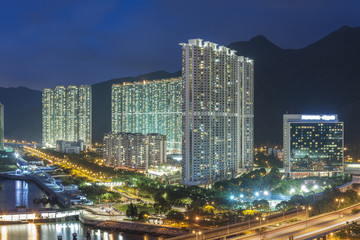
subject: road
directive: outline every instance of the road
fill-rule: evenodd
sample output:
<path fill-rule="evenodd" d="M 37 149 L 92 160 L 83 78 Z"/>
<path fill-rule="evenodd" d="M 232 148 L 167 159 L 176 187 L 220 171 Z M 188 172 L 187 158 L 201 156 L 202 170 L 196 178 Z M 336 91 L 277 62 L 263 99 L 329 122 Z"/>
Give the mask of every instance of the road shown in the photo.
<path fill-rule="evenodd" d="M 279 218 L 272 221 L 272 223 L 261 225 L 261 233 L 260 235 L 259 222 L 250 224 L 255 227 L 249 229 L 244 223 L 231 225 L 227 227 L 222 227 L 201 232 L 201 235 L 197 236 L 197 240 L 215 240 L 219 239 L 224 240 L 249 240 L 262 239 L 271 240 L 275 239 L 284 240 L 288 240 L 290 236 L 294 236 L 294 239 L 303 240 L 308 240 L 317 237 L 322 233 L 328 233 L 337 230 L 346 225 L 346 222 L 351 222 L 356 220 L 360 220 L 360 213 L 356 214 L 351 214 L 351 209 L 360 208 L 360 204 L 356 204 L 343 210 L 324 214 L 312 217 L 308 219 L 303 213 L 297 217 L 300 221 L 293 223 L 289 223 L 279 220 Z M 189 234 L 173 238 L 170 240 L 190 240 L 194 239 L 194 234 Z M 280 226 L 276 227 L 275 224 L 281 222 Z M 343 217 L 339 217 L 342 212 Z"/>
<path fill-rule="evenodd" d="M 347 222 L 351 223 L 349 222 L 360 220 L 360 213 L 356 214 L 351 214 L 351 210 L 360 207 L 360 204 L 358 204 L 341 211 L 333 212 L 312 217 L 307 220 L 296 223 L 291 224 L 271 230 L 267 227 L 261 234 L 258 232 L 253 231 L 249 234 L 245 236 L 241 237 L 237 237 L 229 238 L 230 239 L 248 240 L 253 239 L 269 239 L 288 240 L 290 235 L 296 239 L 303 240 L 312 239 L 321 235 L 337 230 L 346 225 Z M 343 217 L 340 217 L 341 213 Z"/>

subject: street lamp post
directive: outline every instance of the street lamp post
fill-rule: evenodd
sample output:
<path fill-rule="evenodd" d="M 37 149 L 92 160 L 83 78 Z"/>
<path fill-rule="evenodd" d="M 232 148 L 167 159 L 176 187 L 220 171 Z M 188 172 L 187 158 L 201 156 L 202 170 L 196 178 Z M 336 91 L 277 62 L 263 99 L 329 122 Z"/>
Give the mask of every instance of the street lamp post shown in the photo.
<path fill-rule="evenodd" d="M 338 208 L 340 211 L 340 203 L 343 203 L 344 201 L 343 197 L 342 199 L 337 199 L 339 198 L 335 199 L 335 202 L 339 203 L 338 204 Z M 341 210 L 339 214 L 340 214 L 339 216 L 341 217 L 341 216 Z"/>
<path fill-rule="evenodd" d="M 305 207 L 306 213 L 306 229 L 308 226 L 308 215 L 310 210 L 312 210 L 311 206 L 307 207 Z"/>
<path fill-rule="evenodd" d="M 192 232 L 195 236 L 195 240 L 200 240 L 202 235 L 202 232 L 200 231 L 195 231 L 195 230 Z"/>
<path fill-rule="evenodd" d="M 266 220 L 266 217 L 263 217 L 259 216 L 261 217 L 256 217 L 256 220 L 259 220 L 259 225 L 260 223 L 259 228 L 259 234 L 261 240 L 261 233 L 262 235 L 261 226 L 261 221 L 264 220 L 262 221 Z"/>

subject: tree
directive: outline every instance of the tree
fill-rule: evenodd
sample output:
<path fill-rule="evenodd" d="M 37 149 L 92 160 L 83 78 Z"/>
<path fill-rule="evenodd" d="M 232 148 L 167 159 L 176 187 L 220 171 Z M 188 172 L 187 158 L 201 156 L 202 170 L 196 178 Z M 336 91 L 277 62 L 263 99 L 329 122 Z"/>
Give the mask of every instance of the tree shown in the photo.
<path fill-rule="evenodd" d="M 184 219 L 184 214 L 179 211 L 175 210 L 170 210 L 167 214 L 167 216 L 166 214 L 167 219 L 177 221 L 183 221 Z"/>
<path fill-rule="evenodd" d="M 257 210 L 247 209 L 249 210 L 243 210 L 242 214 L 247 217 L 253 217 L 251 216 L 261 215 L 261 212 Z"/>
<path fill-rule="evenodd" d="M 164 214 L 168 212 L 171 208 L 171 207 L 170 203 L 163 198 L 158 199 L 158 202 L 154 203 L 153 207 L 154 207 L 156 213 L 160 214 Z"/>
<path fill-rule="evenodd" d="M 281 202 L 278 204 L 277 204 L 275 208 L 279 211 L 280 210 L 284 210 L 288 208 L 288 202 L 287 201 L 283 201 Z"/>
<path fill-rule="evenodd" d="M 354 222 L 342 229 L 338 232 L 335 234 L 341 239 L 348 239 L 353 240 L 360 239 L 360 226 L 358 223 Z"/>
<path fill-rule="evenodd" d="M 214 207 L 210 205 L 206 205 L 204 208 L 204 212 L 206 212 L 210 214 L 214 214 Z"/>
<path fill-rule="evenodd" d="M 268 211 L 270 206 L 269 202 L 267 200 L 263 199 L 259 200 L 254 200 L 253 202 L 253 206 L 257 209 L 263 211 Z"/>
<path fill-rule="evenodd" d="M 138 213 L 136 205 L 133 205 L 131 202 L 128 206 L 127 210 L 126 211 L 126 216 L 131 217 L 129 218 L 134 218 L 138 216 Z"/>
<path fill-rule="evenodd" d="M 144 222 L 148 220 L 149 214 L 148 212 L 144 211 L 143 211 L 139 213 L 138 217 L 138 221 L 143 221 Z"/>

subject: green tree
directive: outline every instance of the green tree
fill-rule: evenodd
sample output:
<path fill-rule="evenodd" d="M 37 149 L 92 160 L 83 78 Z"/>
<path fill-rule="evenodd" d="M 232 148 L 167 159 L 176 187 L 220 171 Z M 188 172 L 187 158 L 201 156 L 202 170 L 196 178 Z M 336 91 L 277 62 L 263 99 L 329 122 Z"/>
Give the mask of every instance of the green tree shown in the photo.
<path fill-rule="evenodd" d="M 341 239 L 345 239 L 356 240 L 360 239 L 360 226 L 358 223 L 354 222 L 350 224 L 347 227 L 342 229 L 338 232 L 335 234 Z"/>
<path fill-rule="evenodd" d="M 184 219 L 184 214 L 179 211 L 175 210 L 170 210 L 166 215 L 167 219 L 177 221 L 183 221 Z"/>
<path fill-rule="evenodd" d="M 126 216 L 131 217 L 129 218 L 134 218 L 138 216 L 138 213 L 136 205 L 133 205 L 131 202 L 128 206 L 127 210 L 126 211 Z"/>
<path fill-rule="evenodd" d="M 149 213 L 145 211 L 143 211 L 139 213 L 138 217 L 138 221 L 146 222 L 147 221 L 149 217 Z"/>

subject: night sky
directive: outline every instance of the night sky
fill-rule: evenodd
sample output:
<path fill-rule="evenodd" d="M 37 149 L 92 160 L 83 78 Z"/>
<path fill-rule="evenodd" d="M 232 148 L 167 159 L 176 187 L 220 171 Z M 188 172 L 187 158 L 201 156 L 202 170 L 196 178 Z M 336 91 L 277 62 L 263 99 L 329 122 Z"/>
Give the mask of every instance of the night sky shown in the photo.
<path fill-rule="evenodd" d="M 198 37 L 224 45 L 237 41 L 246 41 L 259 34 L 266 36 L 270 41 L 283 48 L 302 48 L 344 25 L 355 27 L 360 26 L 360 0 L 235 0 L 126 0 L 85 0 L 81 1 L 59 0 L 14 0 L 12 1 L 2 1 L 0 8 L 0 87 L 24 86 L 35 89 L 73 84 L 91 84 L 119 77 L 134 76 L 158 70 L 173 72 L 180 70 L 181 47 L 177 44 Z"/>

